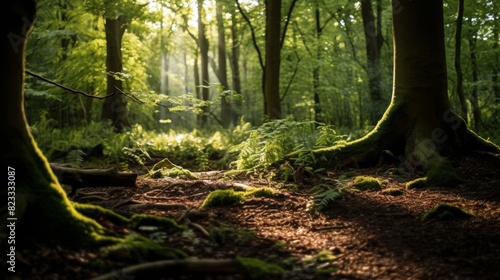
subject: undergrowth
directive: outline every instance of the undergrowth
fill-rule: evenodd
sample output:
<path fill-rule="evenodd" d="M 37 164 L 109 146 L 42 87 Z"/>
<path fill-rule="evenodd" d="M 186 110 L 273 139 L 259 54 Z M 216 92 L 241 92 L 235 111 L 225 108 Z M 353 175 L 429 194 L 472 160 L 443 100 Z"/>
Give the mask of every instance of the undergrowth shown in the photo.
<path fill-rule="evenodd" d="M 30 128 L 39 147 L 50 161 L 70 163 L 73 167 L 79 167 L 91 165 L 114 165 L 124 170 L 133 165 L 141 165 L 147 171 L 146 165 L 156 159 L 167 158 L 178 165 L 194 170 L 221 169 L 228 169 L 229 164 L 237 159 L 237 151 L 230 151 L 230 148 L 244 141 L 246 137 L 246 132 L 252 128 L 250 124 L 242 120 L 239 125 L 230 129 L 220 130 L 213 132 L 194 129 L 190 131 L 183 131 L 171 129 L 167 132 L 162 132 L 145 130 L 141 125 L 137 124 L 121 133 L 115 133 L 110 123 L 93 122 L 85 126 L 61 128 L 54 128 L 54 121 L 46 118 L 43 114 L 39 121 L 33 124 Z M 102 151 L 96 153 L 95 147 L 102 147 Z"/>
<path fill-rule="evenodd" d="M 332 126 L 311 121 L 301 122 L 291 117 L 267 122 L 260 126 L 254 127 L 242 119 L 238 125 L 227 129 L 182 131 L 171 129 L 165 132 L 144 129 L 139 123 L 121 133 L 116 133 L 110 123 L 93 122 L 85 126 L 61 128 L 54 128 L 54 122 L 43 115 L 39 121 L 30 126 L 38 145 L 50 161 L 70 163 L 74 167 L 93 165 L 114 165 L 123 170 L 128 169 L 131 165 L 143 167 L 145 172 L 149 171 L 149 166 L 159 159 L 167 158 L 176 165 L 195 171 L 201 171 L 219 169 L 255 170 L 261 168 L 265 169 L 292 152 L 298 152 L 294 162 L 305 167 L 313 166 L 316 160 L 310 150 L 326 147 L 351 140 L 349 136 L 338 133 Z M 100 151 L 95 147 L 100 147 Z"/>

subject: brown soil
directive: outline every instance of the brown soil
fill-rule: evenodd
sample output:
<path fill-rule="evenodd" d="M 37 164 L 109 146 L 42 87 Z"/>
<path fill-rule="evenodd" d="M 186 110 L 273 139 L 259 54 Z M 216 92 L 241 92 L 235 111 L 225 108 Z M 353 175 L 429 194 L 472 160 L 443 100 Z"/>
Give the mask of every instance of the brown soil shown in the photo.
<path fill-rule="evenodd" d="M 159 179 L 143 178 L 138 179 L 138 188 L 88 188 L 79 190 L 74 200 L 112 208 L 121 214 L 145 213 L 176 219 L 184 217 L 180 222 L 185 224 L 192 230 L 187 234 L 178 233 L 165 236 L 161 241 L 165 246 L 179 248 L 192 257 L 217 259 L 232 259 L 238 256 L 258 258 L 285 268 L 287 272 L 275 279 L 478 279 L 500 279 L 500 158 L 494 155 L 471 155 L 455 163 L 458 174 L 469 181 L 449 189 L 437 186 L 421 189 L 405 190 L 405 182 L 422 175 L 415 173 L 407 177 L 390 175 L 390 166 L 332 171 L 320 176 L 312 176 L 299 183 L 272 181 L 241 175 L 231 179 L 224 178 L 223 172 L 198 173 L 199 179 L 163 178 Z M 86 249 L 72 250 L 63 247 L 18 240 L 16 273 L 9 273 L 8 279 L 34 280 L 39 279 L 89 279 L 110 272 L 116 273 L 112 279 L 144 279 L 121 273 L 119 269 L 138 262 L 103 256 L 101 252 Z M 403 191 L 403 195 L 388 195 L 381 191 L 345 192 L 323 211 L 310 210 L 314 186 L 322 183 L 337 184 L 339 176 L 348 172 L 387 180 L 382 189 L 395 188 Z M 217 189 L 233 188 L 235 183 L 253 186 L 271 186 L 279 192 L 275 198 L 248 198 L 238 205 L 205 209 L 198 209 L 208 193 Z M 426 211 L 442 203 L 449 203 L 472 213 L 472 218 L 422 221 L 421 217 Z M 212 273 L 191 275 L 187 272 L 173 277 L 161 276 L 146 279 L 242 279 L 241 275 L 234 274 L 222 276 Z M 151 203 L 178 204 L 165 209 L 152 208 L 141 210 L 129 208 L 137 203 L 113 207 L 129 199 L 145 204 Z M 225 228 L 227 233 L 226 240 L 217 242 L 202 231 L 211 232 L 214 228 Z M 310 258 L 327 249 L 335 256 L 334 260 L 320 262 Z M 131 230 L 117 227 L 115 231 L 121 234 Z M 348 186 L 353 177 L 340 182 Z M 91 265 L 101 259 L 101 267 Z M 113 227 L 109 222 L 100 221 L 108 227 Z M 156 232 L 140 232 L 148 236 Z"/>

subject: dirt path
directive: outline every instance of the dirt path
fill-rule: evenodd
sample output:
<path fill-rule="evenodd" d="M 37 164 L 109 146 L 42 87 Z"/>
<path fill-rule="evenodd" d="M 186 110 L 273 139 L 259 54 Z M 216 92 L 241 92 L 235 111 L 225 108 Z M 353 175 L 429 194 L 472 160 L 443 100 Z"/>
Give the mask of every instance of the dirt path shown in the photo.
<path fill-rule="evenodd" d="M 160 179 L 140 178 L 137 189 L 111 188 L 81 189 L 75 201 L 87 202 L 114 209 L 121 214 L 145 213 L 189 221 L 190 232 L 164 237 L 163 242 L 166 246 L 180 248 L 190 255 L 205 258 L 225 259 L 239 256 L 259 258 L 281 266 L 288 271 L 278 279 L 486 279 L 500 279 L 500 166 L 480 157 L 471 157 L 461 161 L 457 169 L 460 175 L 471 182 L 451 188 L 433 188 L 405 190 L 404 181 L 387 173 L 388 167 L 329 172 L 328 176 L 334 179 L 347 172 L 375 177 L 388 181 L 384 188 L 394 188 L 403 191 L 403 195 L 388 195 L 381 191 L 362 191 L 345 193 L 326 209 L 322 211 L 311 210 L 314 180 L 306 180 L 303 185 L 286 184 L 241 178 L 225 179 L 217 172 L 206 173 L 196 180 L 164 178 Z M 76 252 L 57 247 L 35 244 L 20 251 L 21 262 L 17 279 L 87 279 L 128 264 L 122 261 L 108 259 L 104 268 L 88 268 L 88 261 L 99 257 L 99 252 L 80 251 Z M 248 198 L 243 202 L 233 206 L 198 209 L 210 191 L 234 187 L 235 183 L 256 186 L 273 186 L 279 195 L 272 198 Z M 465 219 L 420 221 L 424 213 L 440 203 L 449 203 L 471 212 L 475 216 Z M 335 258 L 319 261 L 313 257 L 326 249 Z M 169 204 L 165 207 L 133 208 L 140 204 Z M 116 279 L 138 279 L 131 275 L 117 275 Z M 219 278 L 215 277 L 202 279 L 241 279 L 236 275 Z M 135 203 L 123 203 L 131 198 Z M 154 232 L 143 232 L 150 236 Z"/>

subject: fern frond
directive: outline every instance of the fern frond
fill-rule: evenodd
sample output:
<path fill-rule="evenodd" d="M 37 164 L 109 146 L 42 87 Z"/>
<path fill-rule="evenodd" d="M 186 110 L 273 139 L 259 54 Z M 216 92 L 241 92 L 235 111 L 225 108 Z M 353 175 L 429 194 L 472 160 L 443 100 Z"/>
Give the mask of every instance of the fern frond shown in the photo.
<path fill-rule="evenodd" d="M 337 189 L 328 189 L 328 190 L 322 193 L 318 194 L 314 196 L 315 206 L 314 208 L 319 211 L 321 211 L 325 209 L 331 205 L 341 194 L 339 190 Z"/>

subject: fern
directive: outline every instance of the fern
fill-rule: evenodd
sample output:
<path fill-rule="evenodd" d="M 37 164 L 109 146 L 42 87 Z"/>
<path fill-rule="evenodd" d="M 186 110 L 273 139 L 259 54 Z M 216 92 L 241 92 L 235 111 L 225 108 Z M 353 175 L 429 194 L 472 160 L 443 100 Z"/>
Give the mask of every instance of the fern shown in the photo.
<path fill-rule="evenodd" d="M 331 205 L 341 194 L 339 190 L 339 189 L 334 188 L 326 190 L 322 193 L 315 195 L 314 198 L 315 204 L 314 209 L 319 210 L 317 211 L 322 211 Z"/>
<path fill-rule="evenodd" d="M 122 150 L 124 154 L 134 161 L 142 166 L 147 169 L 144 162 L 147 159 L 151 159 L 149 153 L 145 150 L 141 148 L 133 148 L 123 147 Z"/>
<path fill-rule="evenodd" d="M 277 161 L 281 160 L 288 154 L 299 149 L 312 149 L 314 146 L 314 141 L 315 133 L 314 122 L 298 122 L 291 116 L 284 119 L 270 121 L 255 129 L 248 132 L 249 134 L 248 138 L 235 148 L 240 151 L 236 163 L 237 169 L 246 169 L 260 167 L 267 167 Z"/>
<path fill-rule="evenodd" d="M 78 149 L 74 149 L 69 152 L 68 153 L 66 156 L 66 160 L 71 166 L 76 168 L 81 167 L 82 163 L 84 160 L 84 156 L 86 156 L 86 154 L 82 151 Z"/>
<path fill-rule="evenodd" d="M 325 183 L 316 185 L 312 188 L 313 193 L 314 192 L 312 209 L 322 211 L 330 207 L 335 200 L 340 197 L 345 190 L 346 190 L 346 186 L 339 181 L 335 181 L 330 184 Z"/>

